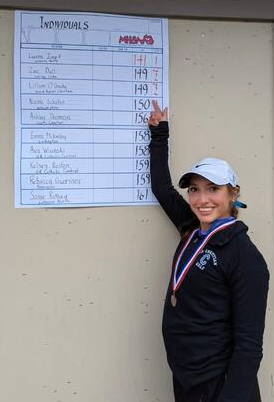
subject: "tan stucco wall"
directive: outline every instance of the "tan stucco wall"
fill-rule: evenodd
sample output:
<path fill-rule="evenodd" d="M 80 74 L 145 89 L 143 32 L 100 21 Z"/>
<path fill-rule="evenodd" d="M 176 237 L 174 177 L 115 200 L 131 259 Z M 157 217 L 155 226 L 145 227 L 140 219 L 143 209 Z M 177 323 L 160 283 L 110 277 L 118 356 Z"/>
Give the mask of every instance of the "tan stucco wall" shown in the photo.
<path fill-rule="evenodd" d="M 176 231 L 158 206 L 68 209 L 14 209 L 13 190 L 14 113 L 13 108 L 13 12 L 2 10 L 0 14 L 0 176 L 1 190 L 0 213 L 1 218 L 0 345 L 0 399 L 6 402 L 137 402 L 172 401 L 171 383 L 161 337 L 161 314 L 172 254 L 178 239 Z M 202 156 L 213 155 L 228 159 L 237 171 L 242 185 L 242 199 L 248 203 L 248 209 L 240 214 L 250 228 L 250 235 L 265 256 L 273 273 L 273 68 L 272 25 L 267 23 L 225 22 L 170 20 L 170 110 L 171 140 L 171 168 L 175 183 L 183 170 Z M 273 330 L 273 286 L 270 292 L 265 341 L 265 356 L 260 371 L 260 380 L 264 402 L 274 402 L 273 378 L 274 366 Z"/>

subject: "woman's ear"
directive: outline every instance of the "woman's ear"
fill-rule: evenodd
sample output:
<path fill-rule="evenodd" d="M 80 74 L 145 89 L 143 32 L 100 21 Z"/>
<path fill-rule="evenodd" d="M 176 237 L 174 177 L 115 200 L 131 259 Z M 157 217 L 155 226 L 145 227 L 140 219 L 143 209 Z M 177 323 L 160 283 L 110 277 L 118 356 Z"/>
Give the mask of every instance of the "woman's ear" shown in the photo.
<path fill-rule="evenodd" d="M 233 202 L 234 202 L 239 198 L 240 194 L 240 188 L 241 187 L 237 186 L 233 188 Z"/>
<path fill-rule="evenodd" d="M 234 187 L 232 189 L 232 199 L 233 203 L 237 200 L 240 194 L 240 187 L 238 186 Z"/>

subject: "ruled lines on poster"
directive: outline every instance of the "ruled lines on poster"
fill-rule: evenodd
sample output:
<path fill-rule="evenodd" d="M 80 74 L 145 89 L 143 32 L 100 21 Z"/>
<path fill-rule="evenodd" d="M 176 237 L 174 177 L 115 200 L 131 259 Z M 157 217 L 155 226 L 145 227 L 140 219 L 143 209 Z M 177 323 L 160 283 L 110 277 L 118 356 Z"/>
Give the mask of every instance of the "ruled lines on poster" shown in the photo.
<path fill-rule="evenodd" d="M 155 203 L 150 186 L 150 172 L 149 149 L 150 134 L 147 125 L 152 99 L 158 100 L 160 106 L 168 104 L 167 67 L 167 20 L 160 19 L 84 13 L 58 13 L 17 11 L 15 27 L 15 125 L 16 129 L 15 146 L 15 207 L 68 207 L 147 204 Z"/>

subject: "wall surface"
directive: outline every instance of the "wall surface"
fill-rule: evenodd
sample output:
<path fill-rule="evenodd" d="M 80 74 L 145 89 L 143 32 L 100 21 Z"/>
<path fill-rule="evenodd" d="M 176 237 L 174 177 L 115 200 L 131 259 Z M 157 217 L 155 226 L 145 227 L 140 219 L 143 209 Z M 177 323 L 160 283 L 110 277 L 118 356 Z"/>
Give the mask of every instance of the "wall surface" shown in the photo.
<path fill-rule="evenodd" d="M 0 172 L 1 194 L 0 208 L 1 224 L 0 239 L 1 251 L 0 312 L 0 400 L 7 402 L 167 402 L 172 401 L 171 377 L 167 365 L 161 337 L 161 315 L 172 255 L 178 239 L 175 229 L 158 206 L 67 209 L 14 209 L 13 190 L 14 113 L 13 108 L 13 11 L 1 10 L 0 15 Z M 266 258 L 273 277 L 273 157 L 273 70 L 272 25 L 267 23 L 255 23 L 170 20 L 170 110 L 171 140 L 171 168 L 175 183 L 183 170 L 204 155 L 218 156 L 229 160 L 238 172 L 242 186 L 242 198 L 248 205 L 248 209 L 240 214 L 248 225 L 250 235 Z M 274 300 L 273 286 L 270 291 L 265 338 L 264 358 L 259 374 L 264 402 L 274 402 L 273 376 L 274 372 L 274 358 L 273 341 L 274 332 L 273 311 Z"/>

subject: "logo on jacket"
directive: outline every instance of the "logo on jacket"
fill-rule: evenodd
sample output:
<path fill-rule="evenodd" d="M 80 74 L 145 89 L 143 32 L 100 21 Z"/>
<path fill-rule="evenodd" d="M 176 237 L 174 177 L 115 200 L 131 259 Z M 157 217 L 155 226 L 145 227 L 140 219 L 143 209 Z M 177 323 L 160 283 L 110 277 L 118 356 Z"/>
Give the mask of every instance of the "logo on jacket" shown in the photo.
<path fill-rule="evenodd" d="M 204 270 L 209 261 L 211 260 L 213 265 L 216 266 L 217 266 L 217 259 L 216 255 L 212 250 L 206 249 L 200 253 L 200 257 L 198 261 L 197 261 L 195 265 L 201 270 Z"/>

